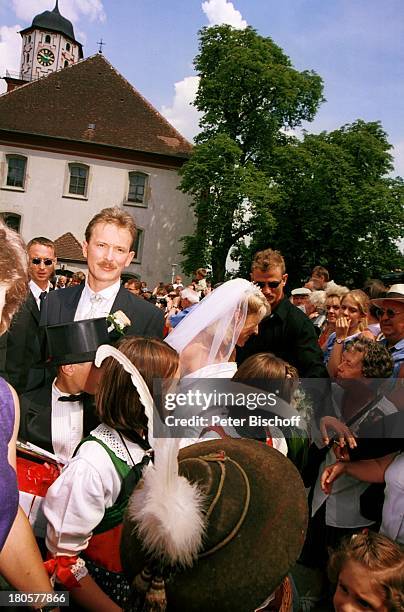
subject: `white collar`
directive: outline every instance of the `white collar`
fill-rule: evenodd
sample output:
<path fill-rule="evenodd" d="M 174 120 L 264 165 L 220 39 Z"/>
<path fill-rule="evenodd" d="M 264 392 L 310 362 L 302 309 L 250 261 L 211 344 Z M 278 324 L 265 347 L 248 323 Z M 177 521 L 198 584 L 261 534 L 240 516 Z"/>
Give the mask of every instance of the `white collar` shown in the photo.
<path fill-rule="evenodd" d="M 117 294 L 119 290 L 121 285 L 120 279 L 111 285 L 98 292 L 94 292 L 89 286 L 87 281 L 85 287 L 83 293 L 85 293 L 89 300 L 93 295 L 99 296 L 106 300 L 113 298 Z"/>
<path fill-rule="evenodd" d="M 29 287 L 32 293 L 36 299 L 39 299 L 40 294 L 44 291 L 31 279 L 29 282 Z M 46 289 L 44 290 L 47 292 L 49 292 L 51 285 L 51 284 L 48 280 L 48 284 Z"/>
<path fill-rule="evenodd" d="M 59 389 L 56 384 L 57 380 L 57 378 L 55 378 L 52 384 L 52 394 L 55 398 L 57 400 L 61 397 L 65 396 L 66 397 L 70 396 L 72 394 L 68 392 L 64 392 Z"/>
<path fill-rule="evenodd" d="M 98 439 L 108 446 L 113 451 L 116 456 L 126 462 L 131 468 L 133 465 L 132 458 L 135 464 L 140 463 L 146 453 L 136 443 L 123 436 L 126 446 L 125 447 L 117 431 L 104 424 L 100 424 L 95 430 L 91 431 L 90 435 Z M 129 457 L 128 450 L 130 454 Z"/>

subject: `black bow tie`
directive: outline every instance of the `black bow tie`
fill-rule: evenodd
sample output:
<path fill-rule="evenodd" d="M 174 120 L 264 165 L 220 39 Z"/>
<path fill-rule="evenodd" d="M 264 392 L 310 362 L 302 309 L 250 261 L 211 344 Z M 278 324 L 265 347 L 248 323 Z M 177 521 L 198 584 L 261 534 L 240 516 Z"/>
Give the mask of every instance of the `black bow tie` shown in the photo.
<path fill-rule="evenodd" d="M 60 396 L 57 401 L 68 402 L 74 402 L 83 401 L 87 394 L 83 393 L 78 393 L 80 394 L 74 394 L 66 396 Z"/>

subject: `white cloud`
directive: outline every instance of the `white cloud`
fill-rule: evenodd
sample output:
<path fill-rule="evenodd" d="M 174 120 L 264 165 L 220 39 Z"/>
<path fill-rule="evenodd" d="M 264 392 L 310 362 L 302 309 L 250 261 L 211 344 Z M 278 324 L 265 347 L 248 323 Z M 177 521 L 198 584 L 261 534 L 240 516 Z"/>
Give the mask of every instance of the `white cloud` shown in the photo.
<path fill-rule="evenodd" d="M 173 102 L 171 106 L 163 106 L 161 112 L 172 125 L 183 135 L 191 141 L 199 131 L 199 122 L 201 114 L 197 110 L 192 104 L 194 100 L 198 87 L 199 77 L 195 76 L 189 76 L 180 81 L 175 84 L 175 93 Z M 209 26 L 224 24 L 228 24 L 238 29 L 245 29 L 247 23 L 242 17 L 241 13 L 235 9 L 233 3 L 226 0 L 208 0 L 202 3 L 202 10 L 208 18 Z"/>
<path fill-rule="evenodd" d="M 200 131 L 198 126 L 200 114 L 195 107 L 191 104 L 194 100 L 198 87 L 199 77 L 195 76 L 189 76 L 180 81 L 175 84 L 175 93 L 172 106 L 163 106 L 161 112 L 170 123 L 184 136 L 190 140 Z"/>
<path fill-rule="evenodd" d="M 208 19 L 210 26 L 216 25 L 227 24 L 232 26 L 237 29 L 245 29 L 248 24 L 242 17 L 241 13 L 235 9 L 233 3 L 226 0 L 208 0 L 202 3 L 202 9 Z"/>
<path fill-rule="evenodd" d="M 59 0 L 59 10 L 62 15 L 75 23 L 79 21 L 82 16 L 86 17 L 92 21 L 105 21 L 106 17 L 102 0 Z M 46 10 L 53 10 L 55 4 L 55 0 L 12 0 L 12 4 L 17 17 L 30 23 L 34 16 Z"/>
<path fill-rule="evenodd" d="M 5 76 L 7 70 L 11 72 L 18 72 L 20 67 L 21 47 L 21 38 L 18 33 L 22 28 L 19 24 L 12 26 L 0 26 L 0 77 Z M 5 82 L 2 78 L 0 81 L 0 93 L 4 93 L 7 87 Z"/>

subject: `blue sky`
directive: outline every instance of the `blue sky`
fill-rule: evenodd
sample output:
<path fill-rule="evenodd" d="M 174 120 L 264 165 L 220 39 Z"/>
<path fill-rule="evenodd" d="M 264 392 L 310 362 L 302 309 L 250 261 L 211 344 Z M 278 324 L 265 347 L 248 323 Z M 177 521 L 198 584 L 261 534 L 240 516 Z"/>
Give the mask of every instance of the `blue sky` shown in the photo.
<path fill-rule="evenodd" d="M 61 13 L 73 21 L 76 36 L 84 45 L 85 57 L 97 51 L 97 41 L 102 37 L 106 43 L 104 50 L 105 56 L 134 86 L 189 139 L 196 133 L 198 117 L 195 110 L 189 106 L 197 86 L 197 80 L 191 64 L 198 48 L 197 32 L 202 26 L 225 22 L 238 27 L 253 26 L 262 36 L 270 36 L 289 56 L 297 69 L 314 69 L 324 80 L 326 101 L 321 107 L 314 122 L 304 127 L 312 132 L 334 129 L 360 118 L 367 121 L 380 120 L 394 148 L 396 174 L 404 175 L 404 0 L 240 0 L 139 0 L 58 0 Z M 18 30 L 30 24 L 35 14 L 53 8 L 55 0 L 0 0 L 0 71 L 19 69 L 20 39 Z"/>

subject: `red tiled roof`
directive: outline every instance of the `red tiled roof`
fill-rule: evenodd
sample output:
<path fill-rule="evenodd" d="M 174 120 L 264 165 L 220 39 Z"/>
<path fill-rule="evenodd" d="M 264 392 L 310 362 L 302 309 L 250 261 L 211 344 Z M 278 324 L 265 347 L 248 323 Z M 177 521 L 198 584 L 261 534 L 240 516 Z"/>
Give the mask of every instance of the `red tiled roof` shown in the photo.
<path fill-rule="evenodd" d="M 187 158 L 192 153 L 192 145 L 171 126 L 168 122 L 105 58 L 102 54 L 97 54 L 39 80 L 28 83 L 0 96 L 0 130 L 11 130 L 27 134 L 37 134 L 84 142 L 89 142 L 156 154 Z"/>
<path fill-rule="evenodd" d="M 71 232 L 67 232 L 58 238 L 54 241 L 56 254 L 57 258 L 62 260 L 66 260 L 80 262 L 86 262 L 86 258 L 83 256 L 81 244 L 74 236 Z"/>

